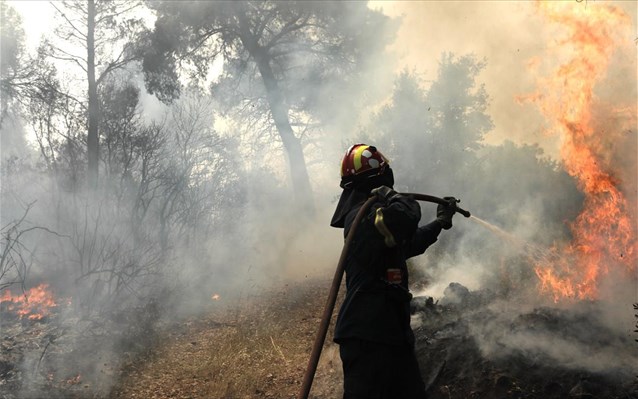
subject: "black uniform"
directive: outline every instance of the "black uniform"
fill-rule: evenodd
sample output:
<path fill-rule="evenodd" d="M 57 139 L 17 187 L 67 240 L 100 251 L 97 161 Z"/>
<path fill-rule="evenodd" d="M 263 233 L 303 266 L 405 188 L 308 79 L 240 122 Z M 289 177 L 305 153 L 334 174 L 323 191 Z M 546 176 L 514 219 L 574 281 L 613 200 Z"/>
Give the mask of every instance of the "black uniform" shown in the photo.
<path fill-rule="evenodd" d="M 425 390 L 414 352 L 414 336 L 410 326 L 410 314 L 409 307 L 412 296 L 408 290 L 408 272 L 405 259 L 421 254 L 436 241 L 441 229 L 440 223 L 436 222 L 418 227 L 421 216 L 420 206 L 415 199 L 399 195 L 394 197 L 386 204 L 379 202 L 373 204 L 357 228 L 347 256 L 345 267 L 347 292 L 337 319 L 334 340 L 339 344 L 344 371 L 344 398 L 351 399 L 357 398 L 418 399 L 425 398 Z M 345 190 L 340 201 L 341 215 L 336 214 L 331 225 L 344 228 L 344 236 L 348 234 L 355 217 L 366 198 L 366 194 L 352 190 Z"/>

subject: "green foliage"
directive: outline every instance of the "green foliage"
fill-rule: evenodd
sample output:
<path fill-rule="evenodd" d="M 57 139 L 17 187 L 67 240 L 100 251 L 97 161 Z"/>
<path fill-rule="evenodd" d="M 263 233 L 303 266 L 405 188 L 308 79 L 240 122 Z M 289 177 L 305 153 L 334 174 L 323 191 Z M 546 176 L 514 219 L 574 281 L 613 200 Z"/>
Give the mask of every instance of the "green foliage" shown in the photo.
<path fill-rule="evenodd" d="M 99 126 L 101 149 L 101 157 L 105 166 L 106 175 L 124 176 L 129 177 L 134 167 L 134 162 L 141 149 L 135 147 L 141 143 L 137 135 L 142 134 L 138 104 L 140 92 L 139 88 L 130 82 L 119 83 L 111 81 L 101 87 L 99 94 L 101 116 Z"/>
<path fill-rule="evenodd" d="M 476 78 L 486 65 L 485 60 L 478 60 L 472 54 L 456 58 L 452 53 L 443 54 L 437 77 L 428 90 L 427 96 L 433 115 L 432 144 L 436 153 L 446 154 L 448 161 L 441 166 L 458 166 L 472 162 L 475 151 L 481 147 L 484 136 L 493 126 L 491 119 L 486 112 L 489 101 L 484 85 L 476 85 Z"/>
<path fill-rule="evenodd" d="M 186 69 L 191 71 L 189 78 L 202 82 L 215 58 L 222 55 L 225 69 L 213 87 L 221 106 L 228 110 L 248 102 L 255 103 L 266 100 L 260 69 L 254 63 L 260 59 L 266 59 L 272 68 L 274 78 L 292 112 L 318 112 L 320 106 L 328 107 L 325 93 L 354 80 L 360 71 L 376 60 L 376 56 L 393 37 L 387 19 L 381 13 L 369 10 L 364 2 L 245 1 L 225 2 L 190 2 L 152 1 L 148 6 L 156 10 L 158 18 L 153 32 L 148 32 L 143 67 L 148 90 L 164 102 L 170 102 L 180 95 L 181 85 L 179 76 Z"/>
<path fill-rule="evenodd" d="M 391 102 L 375 115 L 370 127 L 371 137 L 385 151 L 399 171 L 407 171 L 406 178 L 399 179 L 400 184 L 406 185 L 406 190 L 444 192 L 451 186 L 458 187 L 463 185 L 466 170 L 477 162 L 476 151 L 481 148 L 484 135 L 492 128 L 491 118 L 486 113 L 489 98 L 483 86 L 476 86 L 475 79 L 485 65 L 485 61 L 479 61 L 473 56 L 456 57 L 451 54 L 445 54 L 440 62 L 437 78 L 429 88 L 425 88 L 422 81 L 415 74 L 405 71 L 396 79 Z"/>
<path fill-rule="evenodd" d="M 379 12 L 369 10 L 365 2 L 247 1 L 221 2 L 192 2 L 150 1 L 148 5 L 156 11 L 157 19 L 154 31 L 147 33 L 143 66 L 147 90 L 168 104 L 181 94 L 181 78 L 187 76 L 192 84 L 201 86 L 210 77 L 208 73 L 213 62 L 221 57 L 224 63 L 222 72 L 213 83 L 211 89 L 221 113 L 230 116 L 244 128 L 251 143 L 286 152 L 292 185 L 297 204 L 309 214 L 313 213 L 313 199 L 303 148 L 311 135 L 324 121 L 334 119 L 334 113 L 351 105 L 335 104 L 334 98 L 341 98 L 337 93 L 345 93 L 365 60 L 378 54 L 391 36 L 384 34 L 385 17 Z"/>

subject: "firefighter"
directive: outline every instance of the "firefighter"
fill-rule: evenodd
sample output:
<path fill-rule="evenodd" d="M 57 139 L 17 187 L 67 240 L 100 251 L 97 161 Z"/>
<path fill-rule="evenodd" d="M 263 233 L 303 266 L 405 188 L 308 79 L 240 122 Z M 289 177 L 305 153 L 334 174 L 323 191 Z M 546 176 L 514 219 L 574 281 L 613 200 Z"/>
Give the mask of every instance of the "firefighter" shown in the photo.
<path fill-rule="evenodd" d="M 420 205 L 412 198 L 393 191 L 394 179 L 388 160 L 374 146 L 355 144 L 347 150 L 341 165 L 341 186 L 343 190 L 330 226 L 344 229 L 346 237 L 361 206 L 372 194 L 377 198 L 357 227 L 346 260 L 345 267 L 347 292 L 336 322 L 334 341 L 339 344 L 344 376 L 344 399 L 421 399 L 427 397 L 414 349 L 415 338 L 410 325 L 410 301 L 412 297 L 408 289 L 408 274 L 406 259 L 421 254 L 436 241 L 441 229 L 450 229 L 455 211 L 454 198 L 446 197 L 450 205 L 438 205 L 436 220 L 419 227 L 421 216 Z"/>

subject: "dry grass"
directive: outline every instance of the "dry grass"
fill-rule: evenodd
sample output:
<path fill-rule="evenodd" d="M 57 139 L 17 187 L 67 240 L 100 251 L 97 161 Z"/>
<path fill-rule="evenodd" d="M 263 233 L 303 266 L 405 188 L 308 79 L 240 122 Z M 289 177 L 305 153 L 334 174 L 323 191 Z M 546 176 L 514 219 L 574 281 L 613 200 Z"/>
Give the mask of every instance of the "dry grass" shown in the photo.
<path fill-rule="evenodd" d="M 291 398 L 295 398 L 298 393 L 328 291 L 328 282 L 305 282 L 301 284 L 292 284 L 225 308 L 214 310 L 198 319 L 185 322 L 180 328 L 167 333 L 152 358 L 137 363 L 113 394 L 115 398 Z M 327 341 L 313 386 L 311 397 L 319 399 L 340 397 L 342 376 L 337 346 Z"/>

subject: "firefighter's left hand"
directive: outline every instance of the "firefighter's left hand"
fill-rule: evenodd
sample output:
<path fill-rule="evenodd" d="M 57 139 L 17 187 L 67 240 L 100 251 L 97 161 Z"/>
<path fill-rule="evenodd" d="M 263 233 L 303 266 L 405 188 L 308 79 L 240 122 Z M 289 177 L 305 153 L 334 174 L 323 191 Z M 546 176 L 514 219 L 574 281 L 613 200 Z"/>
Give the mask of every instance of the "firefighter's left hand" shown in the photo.
<path fill-rule="evenodd" d="M 381 187 L 376 188 L 371 191 L 371 194 L 378 197 L 383 202 L 387 203 L 393 198 L 399 194 L 391 188 L 386 186 L 379 186 Z"/>
<path fill-rule="evenodd" d="M 439 204 L 437 207 L 437 216 L 436 220 L 440 223 L 443 229 L 447 230 L 452 227 L 452 218 L 456 211 L 456 204 L 457 200 L 453 197 L 444 197 L 443 199 L 447 201 L 449 205 L 445 205 Z"/>

